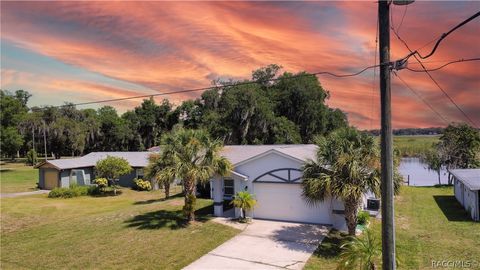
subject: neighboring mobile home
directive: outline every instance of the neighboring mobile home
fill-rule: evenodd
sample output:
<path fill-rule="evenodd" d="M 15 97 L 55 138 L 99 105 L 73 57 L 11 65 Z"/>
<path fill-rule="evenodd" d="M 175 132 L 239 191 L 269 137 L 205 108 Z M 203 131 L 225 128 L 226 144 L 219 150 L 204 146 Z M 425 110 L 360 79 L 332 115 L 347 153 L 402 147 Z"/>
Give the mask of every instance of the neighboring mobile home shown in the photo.
<path fill-rule="evenodd" d="M 52 189 L 56 187 L 68 187 L 72 184 L 85 185 L 90 185 L 95 178 L 94 169 L 96 162 L 107 157 L 108 156 L 112 156 L 125 158 L 133 169 L 132 173 L 120 177 L 119 181 L 119 185 L 129 187 L 133 185 L 133 179 L 138 178 L 143 178 L 143 169 L 148 163 L 148 157 L 151 152 L 94 152 L 78 158 L 50 160 L 45 161 L 36 166 L 39 170 L 39 187 L 42 189 Z"/>
<path fill-rule="evenodd" d="M 470 215 L 472 219 L 476 221 L 480 221 L 480 169 L 455 169 L 450 171 L 454 178 L 454 193 L 456 198 L 460 203 L 467 211 Z"/>

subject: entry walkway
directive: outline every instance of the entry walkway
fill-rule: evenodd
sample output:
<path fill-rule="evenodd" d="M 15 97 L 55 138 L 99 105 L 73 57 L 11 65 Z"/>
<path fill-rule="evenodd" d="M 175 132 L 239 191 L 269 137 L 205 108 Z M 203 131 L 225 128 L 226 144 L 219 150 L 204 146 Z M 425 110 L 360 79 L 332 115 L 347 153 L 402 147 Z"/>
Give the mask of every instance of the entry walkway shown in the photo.
<path fill-rule="evenodd" d="M 283 222 L 259 220 L 253 220 L 241 233 L 218 247 L 183 269 L 190 270 L 215 269 L 302 269 L 309 258 L 316 249 L 328 232 L 329 226 Z"/>

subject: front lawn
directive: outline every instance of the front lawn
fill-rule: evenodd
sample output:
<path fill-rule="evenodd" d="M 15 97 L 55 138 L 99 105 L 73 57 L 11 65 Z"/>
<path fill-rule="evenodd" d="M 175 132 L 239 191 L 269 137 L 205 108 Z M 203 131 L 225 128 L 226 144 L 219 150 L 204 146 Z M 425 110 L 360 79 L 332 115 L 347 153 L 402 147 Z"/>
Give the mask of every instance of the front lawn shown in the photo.
<path fill-rule="evenodd" d="M 38 170 L 33 168 L 32 166 L 27 166 L 22 163 L 12 163 L 2 163 L 0 166 L 0 192 L 3 193 L 24 192 L 29 191 L 33 191 L 37 189 L 38 175 Z"/>
<path fill-rule="evenodd" d="M 400 269 L 432 269 L 432 260 L 471 261 L 475 259 L 478 263 L 475 269 L 480 269 L 480 223 L 471 221 L 466 212 L 454 198 L 452 187 L 403 187 L 401 194 L 395 199 L 397 252 L 400 260 Z M 339 246 L 342 242 L 344 235 L 334 231 L 324 241 L 307 263 L 305 269 L 332 269 L 336 267 L 340 250 Z M 378 240 L 381 241 L 381 220 L 375 220 L 371 226 Z"/>
<path fill-rule="evenodd" d="M 180 269 L 202 256 L 238 233 L 235 229 L 209 221 L 212 205 L 210 200 L 197 199 L 199 221 L 186 228 L 180 214 L 184 199 L 178 196 L 164 201 L 162 191 L 140 192 L 124 189 L 122 195 L 114 197 L 80 197 L 69 199 L 51 199 L 43 195 L 1 199 L 1 269 L 59 269 L 112 269 Z"/>

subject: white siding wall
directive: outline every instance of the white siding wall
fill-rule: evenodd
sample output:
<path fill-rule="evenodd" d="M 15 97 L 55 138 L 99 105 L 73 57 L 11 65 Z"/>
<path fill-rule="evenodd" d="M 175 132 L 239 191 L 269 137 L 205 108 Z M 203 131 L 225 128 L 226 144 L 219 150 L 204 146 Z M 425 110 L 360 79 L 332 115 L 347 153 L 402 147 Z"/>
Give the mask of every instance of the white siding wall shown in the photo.
<path fill-rule="evenodd" d="M 454 181 L 454 194 L 457 200 L 469 213 L 472 219 L 478 221 L 480 220 L 479 206 L 479 202 L 478 197 L 479 195 L 478 191 L 473 191 L 471 190 L 461 182 L 456 179 Z"/>
<path fill-rule="evenodd" d="M 462 193 L 464 186 L 463 188 L 463 183 L 462 183 L 456 179 L 454 179 L 454 193 L 457 200 L 463 207 L 463 198 Z"/>
<path fill-rule="evenodd" d="M 301 169 L 303 163 L 276 153 L 271 153 L 239 166 L 234 170 L 249 177 L 248 181 L 244 182 L 239 182 L 243 191 L 246 185 L 248 191 L 254 194 L 258 202 L 252 213 L 248 213 L 249 216 L 260 218 L 284 220 L 311 223 L 331 224 L 340 229 L 344 227 L 345 222 L 343 214 L 338 217 L 333 217 L 332 210 L 334 205 L 341 210 L 343 209 L 343 203 L 336 200 L 328 199 L 323 203 L 315 206 L 308 206 L 301 196 L 301 189 L 300 180 L 297 184 L 285 183 L 281 180 L 267 175 L 259 179 L 262 181 L 270 181 L 279 183 L 254 183 L 253 180 L 265 173 L 269 171 L 277 169 L 290 168 Z M 297 178 L 302 173 L 291 171 L 291 178 Z M 276 175 L 287 178 L 287 172 L 280 172 L 275 172 Z"/>
<path fill-rule="evenodd" d="M 464 198 L 464 205 L 465 209 L 469 212 L 472 219 L 474 220 L 478 220 L 478 214 L 477 216 L 478 210 L 478 203 L 477 192 L 475 191 L 469 190 L 469 189 L 465 187 Z"/>

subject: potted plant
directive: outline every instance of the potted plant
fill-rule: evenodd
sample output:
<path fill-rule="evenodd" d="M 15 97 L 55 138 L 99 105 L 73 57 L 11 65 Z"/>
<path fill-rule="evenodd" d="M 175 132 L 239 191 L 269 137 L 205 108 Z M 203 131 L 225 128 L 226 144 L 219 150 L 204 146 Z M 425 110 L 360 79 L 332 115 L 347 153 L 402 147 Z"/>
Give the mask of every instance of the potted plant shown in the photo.
<path fill-rule="evenodd" d="M 240 208 L 241 213 L 240 214 L 241 216 L 239 220 L 244 222 L 247 221 L 246 212 L 247 211 L 249 211 L 253 209 L 257 202 L 254 198 L 253 195 L 246 191 L 241 191 L 236 193 L 232 201 L 231 200 L 231 204 L 238 208 Z"/>

